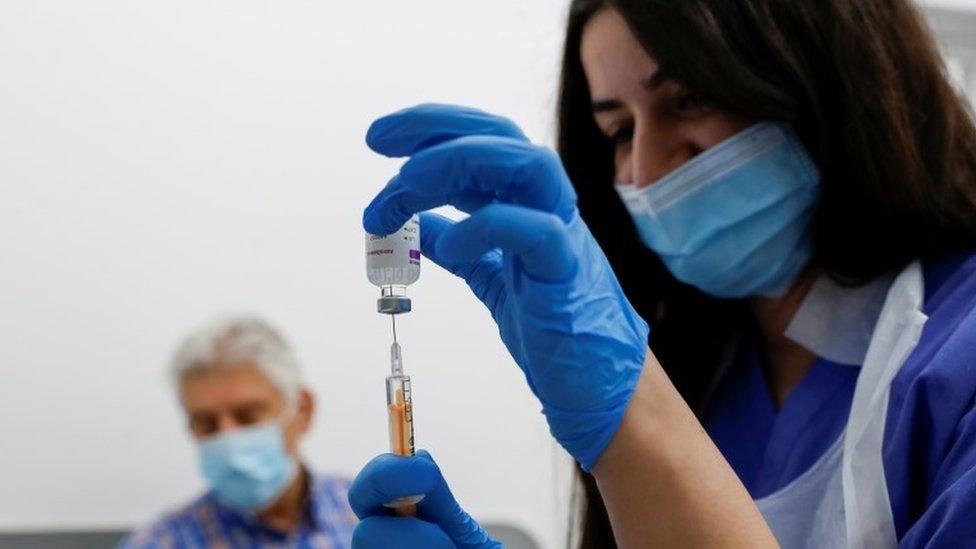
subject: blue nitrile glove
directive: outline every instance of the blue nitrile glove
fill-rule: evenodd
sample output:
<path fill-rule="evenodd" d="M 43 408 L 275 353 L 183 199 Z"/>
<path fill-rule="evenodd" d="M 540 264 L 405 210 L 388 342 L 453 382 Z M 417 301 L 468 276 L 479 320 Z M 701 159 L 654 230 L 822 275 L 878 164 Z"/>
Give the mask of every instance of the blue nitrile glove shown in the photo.
<path fill-rule="evenodd" d="M 429 212 L 421 215 L 422 254 L 464 279 L 480 300 L 489 308 L 508 349 L 525 374 L 532 391 L 540 400 L 552 434 L 587 471 L 593 466 L 615 434 L 640 375 L 647 350 L 648 327 L 626 299 L 601 249 L 580 217 L 575 193 L 556 153 L 530 143 L 512 122 L 477 110 L 445 105 L 421 105 L 381 118 L 370 127 L 366 141 L 373 150 L 388 156 L 411 158 L 365 210 L 363 227 L 372 234 L 389 234 L 403 225 L 412 214 L 448 203 L 472 215 L 458 224 Z"/>
<path fill-rule="evenodd" d="M 352 509 L 361 520 L 354 531 L 353 547 L 357 549 L 421 548 L 428 549 L 447 548 L 492 549 L 502 547 L 500 543 L 491 539 L 485 530 L 461 508 L 452 494 L 437 465 L 426 451 L 419 451 L 416 456 L 407 457 L 383 454 L 370 461 L 357 476 L 349 489 L 348 498 Z M 424 493 L 424 498 L 418 505 L 416 518 L 392 517 L 392 510 L 384 507 L 383 503 L 402 497 Z"/>

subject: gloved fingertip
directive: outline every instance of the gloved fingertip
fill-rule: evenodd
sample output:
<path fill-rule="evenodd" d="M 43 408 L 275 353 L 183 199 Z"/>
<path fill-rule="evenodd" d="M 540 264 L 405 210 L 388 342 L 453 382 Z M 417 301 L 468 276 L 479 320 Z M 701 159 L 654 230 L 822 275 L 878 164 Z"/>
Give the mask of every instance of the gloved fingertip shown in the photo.
<path fill-rule="evenodd" d="M 364 230 L 368 233 L 374 235 L 383 235 L 388 234 L 383 225 L 378 218 L 374 207 L 370 206 L 363 211 L 363 219 L 362 221 Z"/>
<path fill-rule="evenodd" d="M 451 265 L 455 265 L 459 263 L 452 252 L 452 246 L 446 242 L 443 232 L 438 239 L 433 244 L 434 255 L 443 263 Z"/>
<path fill-rule="evenodd" d="M 400 157 L 409 155 L 414 152 L 415 146 L 411 144 L 411 138 L 401 132 L 405 128 L 411 128 L 410 120 L 418 115 L 428 111 L 436 112 L 442 106 L 430 103 L 424 103 L 411 107 L 405 108 L 383 116 L 375 120 L 366 131 L 366 145 L 374 151 L 388 157 Z"/>
<path fill-rule="evenodd" d="M 364 210 L 363 217 L 363 228 L 369 234 L 381 236 L 390 234 L 395 230 L 388 227 L 389 223 L 385 223 L 383 217 L 379 212 L 380 208 L 374 205 L 370 205 Z"/>
<path fill-rule="evenodd" d="M 361 221 L 363 227 L 366 232 L 370 232 L 370 230 L 372 223 L 371 216 L 372 218 L 371 208 L 371 204 L 363 209 Z"/>
<path fill-rule="evenodd" d="M 435 487 L 440 481 L 441 472 L 439 468 L 430 455 L 425 452 L 423 455 L 420 454 L 408 457 L 409 461 L 405 464 L 405 471 L 419 479 L 418 485 L 425 484 L 429 488 Z"/>
<path fill-rule="evenodd" d="M 463 236 L 463 230 L 461 239 L 458 236 L 458 227 L 465 222 L 460 222 L 444 228 L 441 232 L 434 247 L 436 255 L 444 261 L 453 264 L 464 263 L 473 258 L 467 257 L 466 251 L 471 249 L 470 243 Z"/>
<path fill-rule="evenodd" d="M 384 139 L 388 125 L 388 117 L 381 117 L 371 123 L 367 130 L 365 140 L 368 147 L 372 150 L 381 154 L 385 154 L 385 147 L 383 147 Z"/>
<path fill-rule="evenodd" d="M 418 213 L 420 219 L 421 229 L 421 236 L 429 235 L 437 239 L 444 230 L 455 224 L 453 220 L 442 215 L 428 211 Z"/>
<path fill-rule="evenodd" d="M 423 212 L 419 214 L 420 222 L 420 237 L 421 251 L 422 255 L 441 267 L 450 268 L 449 264 L 445 264 L 437 254 L 436 249 L 436 244 L 444 230 L 448 229 L 455 222 L 445 217 L 431 212 Z"/>
<path fill-rule="evenodd" d="M 364 211 L 363 218 L 363 228 L 369 234 L 382 236 L 389 235 L 400 229 L 409 218 L 408 215 L 401 223 L 395 214 L 390 202 L 381 195 L 376 198 Z"/>

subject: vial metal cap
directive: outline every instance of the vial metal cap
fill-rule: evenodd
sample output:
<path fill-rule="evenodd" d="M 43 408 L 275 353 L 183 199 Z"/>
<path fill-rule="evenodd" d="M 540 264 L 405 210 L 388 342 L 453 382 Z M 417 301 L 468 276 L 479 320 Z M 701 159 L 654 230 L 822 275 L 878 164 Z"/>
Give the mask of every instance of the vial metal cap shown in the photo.
<path fill-rule="evenodd" d="M 412 310 L 412 306 L 410 298 L 402 296 L 384 296 L 377 299 L 377 310 L 379 313 L 390 314 L 398 314 L 410 312 Z"/>

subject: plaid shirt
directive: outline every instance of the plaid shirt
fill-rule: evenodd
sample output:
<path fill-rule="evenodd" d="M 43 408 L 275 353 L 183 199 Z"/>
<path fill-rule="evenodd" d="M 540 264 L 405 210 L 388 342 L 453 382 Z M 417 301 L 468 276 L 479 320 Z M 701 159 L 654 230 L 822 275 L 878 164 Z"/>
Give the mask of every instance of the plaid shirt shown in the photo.
<path fill-rule="evenodd" d="M 318 477 L 310 475 L 310 492 L 305 515 L 294 531 L 287 533 L 277 531 L 218 502 L 210 491 L 185 507 L 164 517 L 148 527 L 135 532 L 120 544 L 120 549 L 196 548 L 200 547 L 229 549 L 266 547 L 332 549 L 344 549 L 351 546 L 351 538 L 357 519 L 347 503 L 348 480 L 331 477 Z"/>

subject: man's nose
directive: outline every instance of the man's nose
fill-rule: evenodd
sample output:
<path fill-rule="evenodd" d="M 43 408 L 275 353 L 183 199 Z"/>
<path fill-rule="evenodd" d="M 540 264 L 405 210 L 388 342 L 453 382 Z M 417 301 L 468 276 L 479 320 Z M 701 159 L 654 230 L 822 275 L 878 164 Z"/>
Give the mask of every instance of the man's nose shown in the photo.
<path fill-rule="evenodd" d="M 235 429 L 239 427 L 238 423 L 232 415 L 228 414 L 222 414 L 218 416 L 216 425 L 217 433 L 225 433 Z"/>

